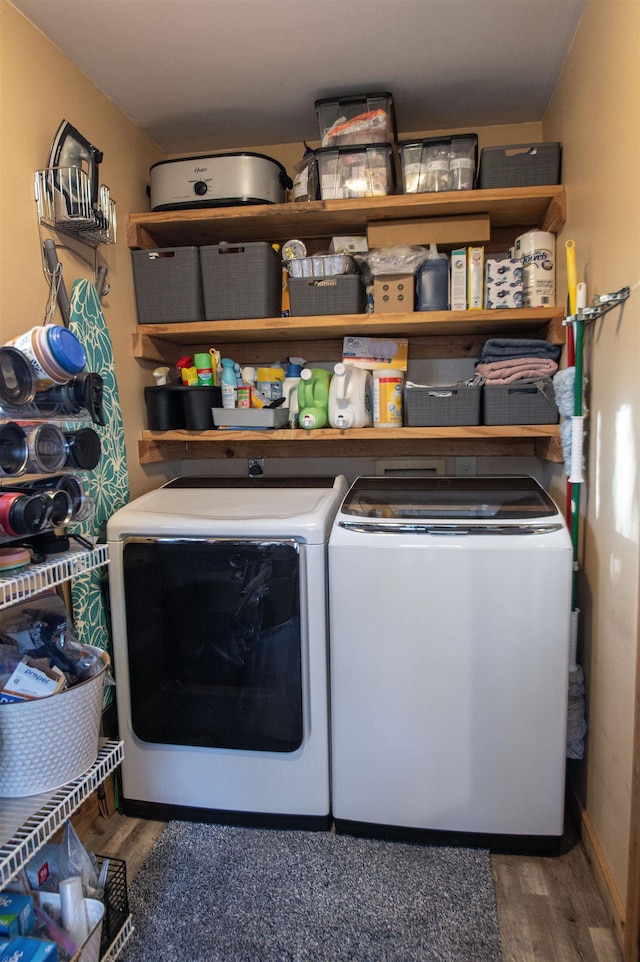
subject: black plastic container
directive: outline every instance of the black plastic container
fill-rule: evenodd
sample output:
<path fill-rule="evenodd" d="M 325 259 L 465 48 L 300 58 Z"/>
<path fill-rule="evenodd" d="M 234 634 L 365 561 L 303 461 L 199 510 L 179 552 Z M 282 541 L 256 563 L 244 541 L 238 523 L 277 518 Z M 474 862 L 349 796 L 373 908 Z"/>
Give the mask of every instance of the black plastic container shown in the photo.
<path fill-rule="evenodd" d="M 184 429 L 195 431 L 215 429 L 210 408 L 222 406 L 221 388 L 217 386 L 193 385 L 189 386 L 179 385 L 163 385 L 161 386 L 147 386 L 144 390 L 148 429 L 152 431 L 166 431 Z"/>
<path fill-rule="evenodd" d="M 154 431 L 163 431 L 187 428 L 182 399 L 182 394 L 186 388 L 181 385 L 163 385 L 159 386 L 145 386 L 144 395 L 147 413 L 147 421 L 148 429 Z"/>
<path fill-rule="evenodd" d="M 190 386 L 184 388 L 182 395 L 186 428 L 192 431 L 213 430 L 215 427 L 211 409 L 215 407 L 222 408 L 221 388 L 217 386 Z"/>

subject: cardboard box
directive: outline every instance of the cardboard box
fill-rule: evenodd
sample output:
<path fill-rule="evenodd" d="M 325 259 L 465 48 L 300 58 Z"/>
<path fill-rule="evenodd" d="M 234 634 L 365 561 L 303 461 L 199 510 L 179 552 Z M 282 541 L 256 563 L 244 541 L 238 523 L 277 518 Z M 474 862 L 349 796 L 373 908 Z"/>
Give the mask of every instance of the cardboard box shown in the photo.
<path fill-rule="evenodd" d="M 415 303 L 415 276 L 411 274 L 394 274 L 374 277 L 373 289 L 374 293 L 374 313 L 382 313 L 414 312 Z"/>
<path fill-rule="evenodd" d="M 523 295 L 522 260 L 505 256 L 487 258 L 485 265 L 485 309 L 508 309 L 519 308 L 523 306 Z"/>
<path fill-rule="evenodd" d="M 398 369 L 406 372 L 408 361 L 408 338 L 380 338 L 357 336 L 346 336 L 343 341 L 343 350 L 342 361 L 360 367 L 372 370 L 383 369 Z"/>
<path fill-rule="evenodd" d="M 29 883 L 32 889 L 38 889 L 50 878 L 57 878 L 59 867 L 59 854 L 60 848 L 58 844 L 54 843 L 46 843 L 28 862 L 25 869 Z"/>
<path fill-rule="evenodd" d="M 368 251 L 367 238 L 363 235 L 343 235 L 332 237 L 329 247 L 330 253 L 343 254 L 363 253 Z"/>
<path fill-rule="evenodd" d="M 490 240 L 490 220 L 487 214 L 446 217 L 432 217 L 370 222 L 367 227 L 367 241 L 370 248 L 376 248 L 400 245 L 427 245 L 431 243 L 443 245 L 477 244 Z"/>
<path fill-rule="evenodd" d="M 450 294 L 451 310 L 458 310 L 463 311 L 467 310 L 467 252 L 466 247 L 452 251 L 451 256 L 450 285 Z"/>
<path fill-rule="evenodd" d="M 484 307 L 484 247 L 470 247 L 467 252 L 468 282 L 467 298 L 469 310 L 482 310 Z"/>

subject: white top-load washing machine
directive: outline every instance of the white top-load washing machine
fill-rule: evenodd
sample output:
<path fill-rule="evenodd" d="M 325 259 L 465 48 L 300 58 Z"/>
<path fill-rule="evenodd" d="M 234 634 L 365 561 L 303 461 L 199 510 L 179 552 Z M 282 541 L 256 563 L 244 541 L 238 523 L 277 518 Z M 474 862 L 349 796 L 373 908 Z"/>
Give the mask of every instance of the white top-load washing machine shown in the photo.
<path fill-rule="evenodd" d="M 333 518 L 348 486 L 343 476 L 331 478 L 271 479 L 180 478 L 137 499 L 114 514 L 106 528 L 111 560 L 109 576 L 119 731 L 124 744 L 122 779 L 125 812 L 132 815 L 274 822 L 314 826 L 329 819 L 328 657 L 327 648 L 327 544 Z"/>
<path fill-rule="evenodd" d="M 521 836 L 556 841 L 563 831 L 572 550 L 569 534 L 558 508 L 540 486 L 530 477 L 396 478 L 358 478 L 337 513 L 329 546 L 332 728 L 332 809 L 337 825 L 387 826 L 491 836 Z"/>

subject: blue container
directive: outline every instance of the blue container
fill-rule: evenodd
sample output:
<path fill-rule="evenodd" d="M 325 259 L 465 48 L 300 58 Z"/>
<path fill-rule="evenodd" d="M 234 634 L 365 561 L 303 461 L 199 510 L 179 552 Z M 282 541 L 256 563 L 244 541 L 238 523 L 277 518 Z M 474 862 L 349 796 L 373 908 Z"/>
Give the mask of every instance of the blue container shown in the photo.
<path fill-rule="evenodd" d="M 449 260 L 446 255 L 439 255 L 436 257 L 432 257 L 425 261 L 418 270 L 416 283 L 417 311 L 443 311 L 449 309 Z"/>

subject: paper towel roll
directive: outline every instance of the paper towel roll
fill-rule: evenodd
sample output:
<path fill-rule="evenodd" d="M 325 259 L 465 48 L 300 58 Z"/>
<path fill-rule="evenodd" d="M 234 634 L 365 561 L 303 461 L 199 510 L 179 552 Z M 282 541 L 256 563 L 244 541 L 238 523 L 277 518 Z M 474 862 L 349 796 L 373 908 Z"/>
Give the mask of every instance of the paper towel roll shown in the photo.
<path fill-rule="evenodd" d="M 523 306 L 528 307 L 549 307 L 555 305 L 555 255 L 556 239 L 554 233 L 541 231 L 530 231 L 516 238 L 513 254 L 516 258 L 523 259 Z"/>
<path fill-rule="evenodd" d="M 85 942 L 89 934 L 89 928 L 83 894 L 82 879 L 77 876 L 59 881 L 59 887 L 62 921 L 63 927 L 75 942 L 78 948 Z"/>

